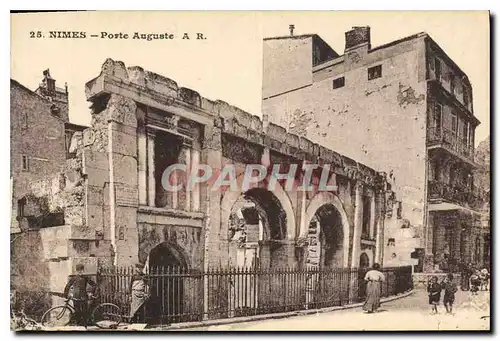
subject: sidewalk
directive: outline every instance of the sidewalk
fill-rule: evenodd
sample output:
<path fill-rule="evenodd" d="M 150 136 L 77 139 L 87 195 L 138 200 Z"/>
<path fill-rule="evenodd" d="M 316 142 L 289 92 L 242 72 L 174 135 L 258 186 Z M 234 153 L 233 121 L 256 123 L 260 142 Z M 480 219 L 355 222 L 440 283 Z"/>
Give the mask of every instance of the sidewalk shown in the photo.
<path fill-rule="evenodd" d="M 455 330 L 467 330 L 486 331 L 490 330 L 490 319 L 486 316 L 490 315 L 489 300 L 489 292 L 480 292 L 478 296 L 471 296 L 469 292 L 458 292 L 454 311 L 454 315 L 446 315 L 444 305 L 439 307 L 440 314 L 431 316 L 426 292 L 420 289 L 409 296 L 383 304 L 379 313 L 373 314 L 366 314 L 359 307 L 351 309 L 322 313 L 304 316 L 296 316 L 280 319 L 253 321 L 213 326 L 207 326 L 195 328 L 183 329 L 185 331 L 238 331 L 243 330 L 266 331 L 375 331 L 388 330 L 392 331 Z"/>

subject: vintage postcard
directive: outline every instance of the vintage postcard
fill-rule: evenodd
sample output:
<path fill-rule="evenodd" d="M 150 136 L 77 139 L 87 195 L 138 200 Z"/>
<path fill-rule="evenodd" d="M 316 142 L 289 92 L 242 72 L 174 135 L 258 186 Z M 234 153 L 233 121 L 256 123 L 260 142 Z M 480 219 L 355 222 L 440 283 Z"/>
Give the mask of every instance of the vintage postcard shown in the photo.
<path fill-rule="evenodd" d="M 488 11 L 436 12 L 99 12 L 11 13 L 11 71 L 10 88 L 11 170 L 10 281 L 12 330 L 66 331 L 278 330 L 283 331 L 439 330 L 490 331 L 490 64 L 490 15 Z"/>

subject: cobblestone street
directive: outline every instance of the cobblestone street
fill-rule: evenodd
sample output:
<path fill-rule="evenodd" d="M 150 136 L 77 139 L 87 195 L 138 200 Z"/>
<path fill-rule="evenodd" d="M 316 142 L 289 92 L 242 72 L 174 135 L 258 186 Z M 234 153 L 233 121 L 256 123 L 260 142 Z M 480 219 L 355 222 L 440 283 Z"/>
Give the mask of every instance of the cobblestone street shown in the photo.
<path fill-rule="evenodd" d="M 404 298 L 383 304 L 379 313 L 373 314 L 365 314 L 361 308 L 350 309 L 326 313 L 294 317 L 276 320 L 268 320 L 190 329 L 188 330 L 229 331 L 251 330 L 258 331 L 281 330 L 314 330 L 318 331 L 325 330 L 339 331 L 350 330 L 490 330 L 489 316 L 490 312 L 489 301 L 489 292 L 481 292 L 476 296 L 471 296 L 469 292 L 458 291 L 454 309 L 454 315 L 446 315 L 444 306 L 440 305 L 438 315 L 430 315 L 427 294 L 424 290 L 417 290 L 414 294 Z"/>

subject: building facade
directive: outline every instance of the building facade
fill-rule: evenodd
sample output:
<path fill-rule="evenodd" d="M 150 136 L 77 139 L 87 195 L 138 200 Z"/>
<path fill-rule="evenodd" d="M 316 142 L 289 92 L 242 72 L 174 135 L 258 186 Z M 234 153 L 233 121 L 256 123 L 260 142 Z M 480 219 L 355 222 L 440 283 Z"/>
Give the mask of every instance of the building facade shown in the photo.
<path fill-rule="evenodd" d="M 467 76 L 426 33 L 421 33 L 380 46 L 371 48 L 370 27 L 355 27 L 346 33 L 345 50 L 340 56 L 315 34 L 268 38 L 264 39 L 262 111 L 266 118 L 294 132 L 357 160 L 371 167 L 389 170 L 388 179 L 398 195 L 393 198 L 395 219 L 392 224 L 385 225 L 384 255 L 384 265 L 414 264 L 416 271 L 446 270 L 473 261 L 477 232 L 480 200 L 473 185 L 474 155 L 474 132 L 479 122 L 473 113 L 472 88 Z M 485 243 L 479 242 L 478 248 L 483 248 Z"/>
<path fill-rule="evenodd" d="M 66 160 L 65 143 L 65 125 L 68 121 L 68 91 L 55 86 L 55 81 L 50 75 L 49 70 L 45 70 L 43 76 L 43 81 L 35 91 L 31 90 L 14 80 L 10 80 L 11 92 L 11 108 L 10 112 L 11 132 L 11 183 L 12 209 L 11 228 L 12 232 L 19 231 L 20 227 L 17 218 L 18 200 L 28 192 L 30 182 L 60 171 Z"/>
<path fill-rule="evenodd" d="M 76 264 L 83 263 L 88 274 L 94 274 L 98 268 L 142 262 L 149 266 L 180 266 L 194 271 L 212 268 L 256 267 L 272 269 L 289 267 L 356 268 L 383 261 L 384 226 L 392 224 L 396 217 L 392 215 L 394 194 L 384 172 L 379 172 L 358 162 L 245 112 L 222 101 L 211 101 L 163 76 L 108 59 L 102 66 L 101 74 L 86 84 L 86 95 L 92 106 L 92 125 L 81 134 L 73 134 L 68 153 L 74 156 L 67 160 L 65 171 L 32 183 L 27 208 L 41 216 L 56 211 L 64 219 L 59 226 L 49 226 L 30 231 L 17 242 L 26 246 L 32 244 L 34 258 L 32 265 L 39 270 L 22 278 L 43 277 L 37 281 L 49 291 L 60 293 Z M 240 186 L 227 186 L 214 189 L 211 182 L 196 183 L 192 190 L 166 191 L 164 171 L 173 164 L 185 165 L 189 168 L 204 164 L 216 173 L 227 165 L 234 167 L 234 176 Z M 271 189 L 267 178 L 245 189 L 241 184 L 248 165 L 280 166 L 280 173 L 291 173 L 295 181 L 302 183 L 305 172 L 290 170 L 290 165 L 318 164 L 319 168 L 311 173 L 311 182 L 317 185 L 325 169 L 330 189 L 326 191 L 301 191 L 279 179 Z"/>

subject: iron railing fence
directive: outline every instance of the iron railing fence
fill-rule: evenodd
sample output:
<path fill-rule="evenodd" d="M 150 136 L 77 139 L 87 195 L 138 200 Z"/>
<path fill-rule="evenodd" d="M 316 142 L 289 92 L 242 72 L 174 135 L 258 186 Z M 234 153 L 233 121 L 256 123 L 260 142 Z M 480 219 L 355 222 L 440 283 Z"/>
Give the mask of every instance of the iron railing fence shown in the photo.
<path fill-rule="evenodd" d="M 316 268 L 298 269 L 290 268 L 268 269 L 244 268 L 220 269 L 209 269 L 203 272 L 183 269 L 178 267 L 160 267 L 151 269 L 146 277 L 150 294 L 146 304 L 139 311 L 139 322 L 155 324 L 166 324 L 178 322 L 199 321 L 205 319 L 217 319 L 321 308 L 335 306 L 341 306 L 364 301 L 366 294 L 366 283 L 364 279 L 367 269 L 345 268 L 326 269 Z M 124 320 L 130 318 L 130 308 L 131 300 L 130 285 L 135 271 L 131 268 L 100 269 L 97 277 L 101 300 L 119 305 Z M 382 268 L 386 280 L 382 286 L 382 297 L 393 296 L 413 289 L 412 266 Z"/>
<path fill-rule="evenodd" d="M 458 136 L 456 132 L 445 128 L 437 127 L 429 127 L 427 131 L 427 140 L 429 144 L 442 144 L 446 146 L 446 147 L 471 161 L 474 161 L 474 146 L 470 143 L 468 143 L 467 139 Z"/>

